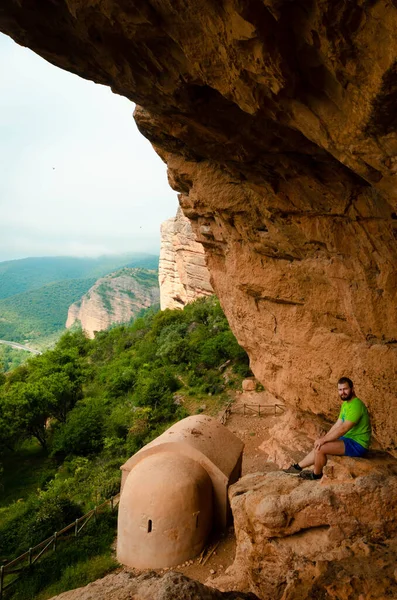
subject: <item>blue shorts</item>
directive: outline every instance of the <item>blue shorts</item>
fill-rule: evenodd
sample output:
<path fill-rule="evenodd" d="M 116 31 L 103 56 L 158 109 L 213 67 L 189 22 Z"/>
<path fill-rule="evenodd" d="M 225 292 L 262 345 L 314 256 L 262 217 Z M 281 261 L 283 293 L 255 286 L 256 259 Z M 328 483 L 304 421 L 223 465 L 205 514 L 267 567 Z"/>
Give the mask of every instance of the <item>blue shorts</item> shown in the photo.
<path fill-rule="evenodd" d="M 345 456 L 354 457 L 360 457 L 366 454 L 368 451 L 367 449 L 353 439 L 341 436 L 340 440 L 344 442 L 345 448 Z"/>

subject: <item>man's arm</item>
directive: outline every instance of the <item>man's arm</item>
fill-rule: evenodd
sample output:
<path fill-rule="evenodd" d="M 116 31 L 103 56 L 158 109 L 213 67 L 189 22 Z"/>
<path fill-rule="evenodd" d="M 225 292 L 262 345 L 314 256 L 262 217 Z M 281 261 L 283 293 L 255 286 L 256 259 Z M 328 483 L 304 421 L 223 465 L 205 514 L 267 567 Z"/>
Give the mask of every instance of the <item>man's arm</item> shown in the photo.
<path fill-rule="evenodd" d="M 326 435 L 319 439 L 315 443 L 315 449 L 319 449 L 324 443 L 334 441 L 341 437 L 351 429 L 355 424 L 355 422 L 349 421 L 343 421 L 339 418 L 337 421 L 331 428 Z"/>

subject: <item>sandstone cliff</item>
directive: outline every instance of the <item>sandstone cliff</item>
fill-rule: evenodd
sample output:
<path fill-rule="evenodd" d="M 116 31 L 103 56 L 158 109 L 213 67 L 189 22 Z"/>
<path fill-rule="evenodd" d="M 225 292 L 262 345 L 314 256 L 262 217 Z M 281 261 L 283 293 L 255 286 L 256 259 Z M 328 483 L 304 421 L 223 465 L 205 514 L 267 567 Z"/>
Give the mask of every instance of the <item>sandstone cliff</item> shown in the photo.
<path fill-rule="evenodd" d="M 159 266 L 160 304 L 162 310 L 180 308 L 200 297 L 213 294 L 213 289 L 210 282 L 210 275 L 206 265 L 203 245 L 198 243 L 192 230 L 190 222 L 183 214 L 179 207 L 176 217 L 166 220 L 161 226 L 161 244 Z"/>
<path fill-rule="evenodd" d="M 139 103 L 135 117 L 140 129 L 168 164 L 170 184 L 180 192 L 180 203 L 206 253 L 211 280 L 237 338 L 249 353 L 255 374 L 274 395 L 290 405 L 332 417 L 336 416 L 335 381 L 344 373 L 357 381 L 357 390 L 372 411 L 376 432 L 384 447 L 396 453 L 396 415 L 397 321 L 396 316 L 397 144 L 395 111 L 397 71 L 396 4 L 387 0 L 318 0 L 310 2 L 213 0 L 176 2 L 133 0 L 65 1 L 3 0 L 0 10 L 0 29 L 57 65 L 103 84 Z"/>
<path fill-rule="evenodd" d="M 125 323 L 138 314 L 141 309 L 149 307 L 159 301 L 159 292 L 156 272 L 137 268 L 124 268 L 98 280 L 80 300 L 69 307 L 66 327 L 70 328 L 77 320 L 90 338 L 94 336 L 95 331 L 101 331 L 107 329 L 112 323 Z"/>

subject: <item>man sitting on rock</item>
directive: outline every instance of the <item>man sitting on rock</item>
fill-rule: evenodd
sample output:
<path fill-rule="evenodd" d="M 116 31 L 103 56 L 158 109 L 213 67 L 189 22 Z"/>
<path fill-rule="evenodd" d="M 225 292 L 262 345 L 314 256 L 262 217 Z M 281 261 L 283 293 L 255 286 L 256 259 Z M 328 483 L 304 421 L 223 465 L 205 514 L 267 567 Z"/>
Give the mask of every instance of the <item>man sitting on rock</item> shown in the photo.
<path fill-rule="evenodd" d="M 323 469 L 327 462 L 327 455 L 358 457 L 365 455 L 369 447 L 371 435 L 371 426 L 367 409 L 363 402 L 355 395 L 353 383 L 348 377 L 342 377 L 338 382 L 338 393 L 342 401 L 342 405 L 338 419 L 326 435 L 316 440 L 312 451 L 298 463 L 293 464 L 283 472 L 298 475 L 302 478 L 312 480 L 320 479 L 323 475 Z M 314 471 L 302 470 L 314 464 Z"/>

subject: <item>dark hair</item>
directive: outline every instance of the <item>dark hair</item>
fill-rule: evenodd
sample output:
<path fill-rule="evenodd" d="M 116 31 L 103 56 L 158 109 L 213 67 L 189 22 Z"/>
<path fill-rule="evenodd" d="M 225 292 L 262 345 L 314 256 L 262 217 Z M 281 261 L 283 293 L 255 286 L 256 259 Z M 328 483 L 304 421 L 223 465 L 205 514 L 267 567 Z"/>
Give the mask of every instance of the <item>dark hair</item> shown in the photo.
<path fill-rule="evenodd" d="M 338 385 L 343 384 L 348 384 L 350 389 L 353 389 L 353 383 L 351 379 L 346 377 L 341 377 L 338 382 Z"/>

